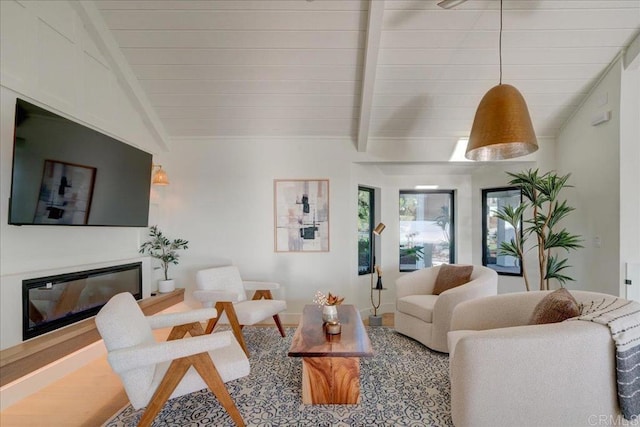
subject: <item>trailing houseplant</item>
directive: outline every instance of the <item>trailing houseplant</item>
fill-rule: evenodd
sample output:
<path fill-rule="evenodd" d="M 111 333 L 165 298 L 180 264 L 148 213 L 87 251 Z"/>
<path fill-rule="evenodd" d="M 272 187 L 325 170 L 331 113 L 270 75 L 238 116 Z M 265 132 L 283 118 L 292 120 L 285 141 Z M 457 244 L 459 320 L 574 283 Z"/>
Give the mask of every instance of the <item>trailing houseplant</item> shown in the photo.
<path fill-rule="evenodd" d="M 524 172 L 514 173 L 507 172 L 512 178 L 510 184 L 521 189 L 524 200 L 516 207 L 508 205 L 500 209 L 497 214 L 498 218 L 510 224 L 515 230 L 515 237 L 508 242 L 502 242 L 498 251 L 501 255 L 508 255 L 518 258 L 522 268 L 526 289 L 531 290 L 525 266 L 525 244 L 528 238 L 532 237 L 534 241 L 532 248 L 537 251 L 540 279 L 539 290 L 548 290 L 550 279 L 556 279 L 563 287 L 565 282 L 575 280 L 565 274 L 564 270 L 569 267 L 566 258 L 561 259 L 556 249 L 563 249 L 568 252 L 582 247 L 580 243 L 581 236 L 569 233 L 565 228 L 559 229 L 559 222 L 575 209 L 564 200 L 560 201 L 560 192 L 565 188 L 572 187 L 567 184 L 570 174 L 560 176 L 554 172 L 550 172 L 540 175 L 538 170 L 528 170 Z M 529 218 L 524 216 L 530 214 Z"/>
<path fill-rule="evenodd" d="M 139 253 L 146 254 L 159 260 L 164 273 L 164 280 L 169 282 L 168 269 L 171 264 L 178 264 L 179 255 L 178 250 L 183 250 L 188 249 L 188 240 L 178 239 L 171 240 L 162 233 L 156 225 L 149 228 L 149 239 L 140 246 Z"/>

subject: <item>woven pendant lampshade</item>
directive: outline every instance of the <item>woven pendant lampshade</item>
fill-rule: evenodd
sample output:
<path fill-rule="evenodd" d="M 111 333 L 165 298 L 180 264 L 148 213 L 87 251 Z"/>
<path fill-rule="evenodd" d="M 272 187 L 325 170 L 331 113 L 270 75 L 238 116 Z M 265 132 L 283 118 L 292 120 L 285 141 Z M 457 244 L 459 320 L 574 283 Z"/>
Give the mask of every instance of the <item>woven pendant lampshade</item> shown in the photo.
<path fill-rule="evenodd" d="M 503 15 L 503 0 L 500 4 L 499 58 L 500 62 L 500 78 L 499 85 L 493 87 L 485 94 L 477 108 L 465 155 L 466 159 L 480 161 L 503 160 L 523 156 L 535 152 L 538 148 L 537 141 L 526 103 L 520 92 L 513 86 L 506 84 L 502 84 L 502 37 Z"/>
<path fill-rule="evenodd" d="M 153 169 L 158 168 L 158 169 L 154 174 L 152 180 L 152 184 L 154 185 L 165 186 L 169 185 L 169 182 L 168 177 L 165 171 L 163 170 L 161 165 L 153 165 Z"/>
<path fill-rule="evenodd" d="M 500 84 L 489 90 L 482 99 L 477 109 L 467 147 L 465 157 L 472 160 L 484 161 L 508 159 L 522 156 L 535 152 L 538 148 L 537 141 L 526 103 L 523 97 L 515 87 L 507 84 Z"/>

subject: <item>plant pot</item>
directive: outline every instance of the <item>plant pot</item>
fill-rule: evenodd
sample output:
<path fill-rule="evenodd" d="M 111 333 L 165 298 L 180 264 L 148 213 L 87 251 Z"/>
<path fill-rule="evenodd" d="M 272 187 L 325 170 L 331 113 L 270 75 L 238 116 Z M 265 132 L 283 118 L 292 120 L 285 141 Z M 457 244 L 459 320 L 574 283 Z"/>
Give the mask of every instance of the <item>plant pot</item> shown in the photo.
<path fill-rule="evenodd" d="M 171 279 L 167 280 L 159 280 L 158 283 L 158 292 L 161 293 L 166 293 L 173 292 L 175 289 L 175 281 L 174 279 Z"/>
<path fill-rule="evenodd" d="M 338 321 L 337 307 L 334 305 L 324 305 L 322 311 L 322 317 L 323 323 L 335 322 L 339 322 Z"/>

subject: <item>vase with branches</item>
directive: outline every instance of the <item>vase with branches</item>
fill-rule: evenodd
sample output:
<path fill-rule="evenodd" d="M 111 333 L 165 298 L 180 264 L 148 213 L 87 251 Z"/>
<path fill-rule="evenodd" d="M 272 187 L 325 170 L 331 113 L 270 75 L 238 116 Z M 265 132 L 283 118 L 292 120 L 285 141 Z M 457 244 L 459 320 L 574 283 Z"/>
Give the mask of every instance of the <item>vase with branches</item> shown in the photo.
<path fill-rule="evenodd" d="M 149 235 L 150 239 L 142 244 L 139 250 L 139 253 L 148 255 L 159 260 L 164 273 L 164 280 L 170 280 L 168 276 L 168 269 L 171 264 L 177 265 L 178 263 L 179 255 L 178 250 L 184 250 L 188 248 L 188 240 L 178 239 L 171 240 L 162 233 L 156 225 L 149 228 Z"/>
<path fill-rule="evenodd" d="M 507 242 L 502 242 L 498 250 L 499 254 L 512 256 L 518 258 L 522 268 L 526 289 L 531 290 L 525 264 L 525 243 L 530 236 L 535 240 L 531 248 L 537 250 L 538 266 L 540 277 L 539 290 L 548 290 L 550 279 L 556 279 L 562 287 L 568 281 L 575 280 L 565 274 L 564 270 L 569 267 L 566 258 L 561 259 L 556 250 L 563 249 L 567 252 L 581 247 L 581 236 L 570 233 L 565 228 L 559 229 L 559 222 L 574 210 L 565 200 L 560 201 L 560 194 L 563 189 L 573 187 L 567 184 L 570 174 L 560 176 L 554 172 L 540 174 L 538 170 L 530 169 L 524 172 L 516 173 L 506 172 L 512 178 L 509 183 L 522 191 L 523 202 L 516 206 L 507 205 L 497 212 L 497 217 L 514 227 L 514 238 Z M 530 217 L 524 218 L 527 213 Z"/>

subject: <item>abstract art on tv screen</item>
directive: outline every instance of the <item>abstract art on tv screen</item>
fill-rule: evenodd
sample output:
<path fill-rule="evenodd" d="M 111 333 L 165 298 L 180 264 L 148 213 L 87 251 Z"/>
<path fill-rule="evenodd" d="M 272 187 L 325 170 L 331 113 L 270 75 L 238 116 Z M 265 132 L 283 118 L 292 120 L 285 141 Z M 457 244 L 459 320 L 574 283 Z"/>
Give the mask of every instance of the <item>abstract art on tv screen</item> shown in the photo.
<path fill-rule="evenodd" d="M 329 179 L 298 179 L 296 180 L 274 180 L 275 249 L 276 252 L 329 252 Z"/>

